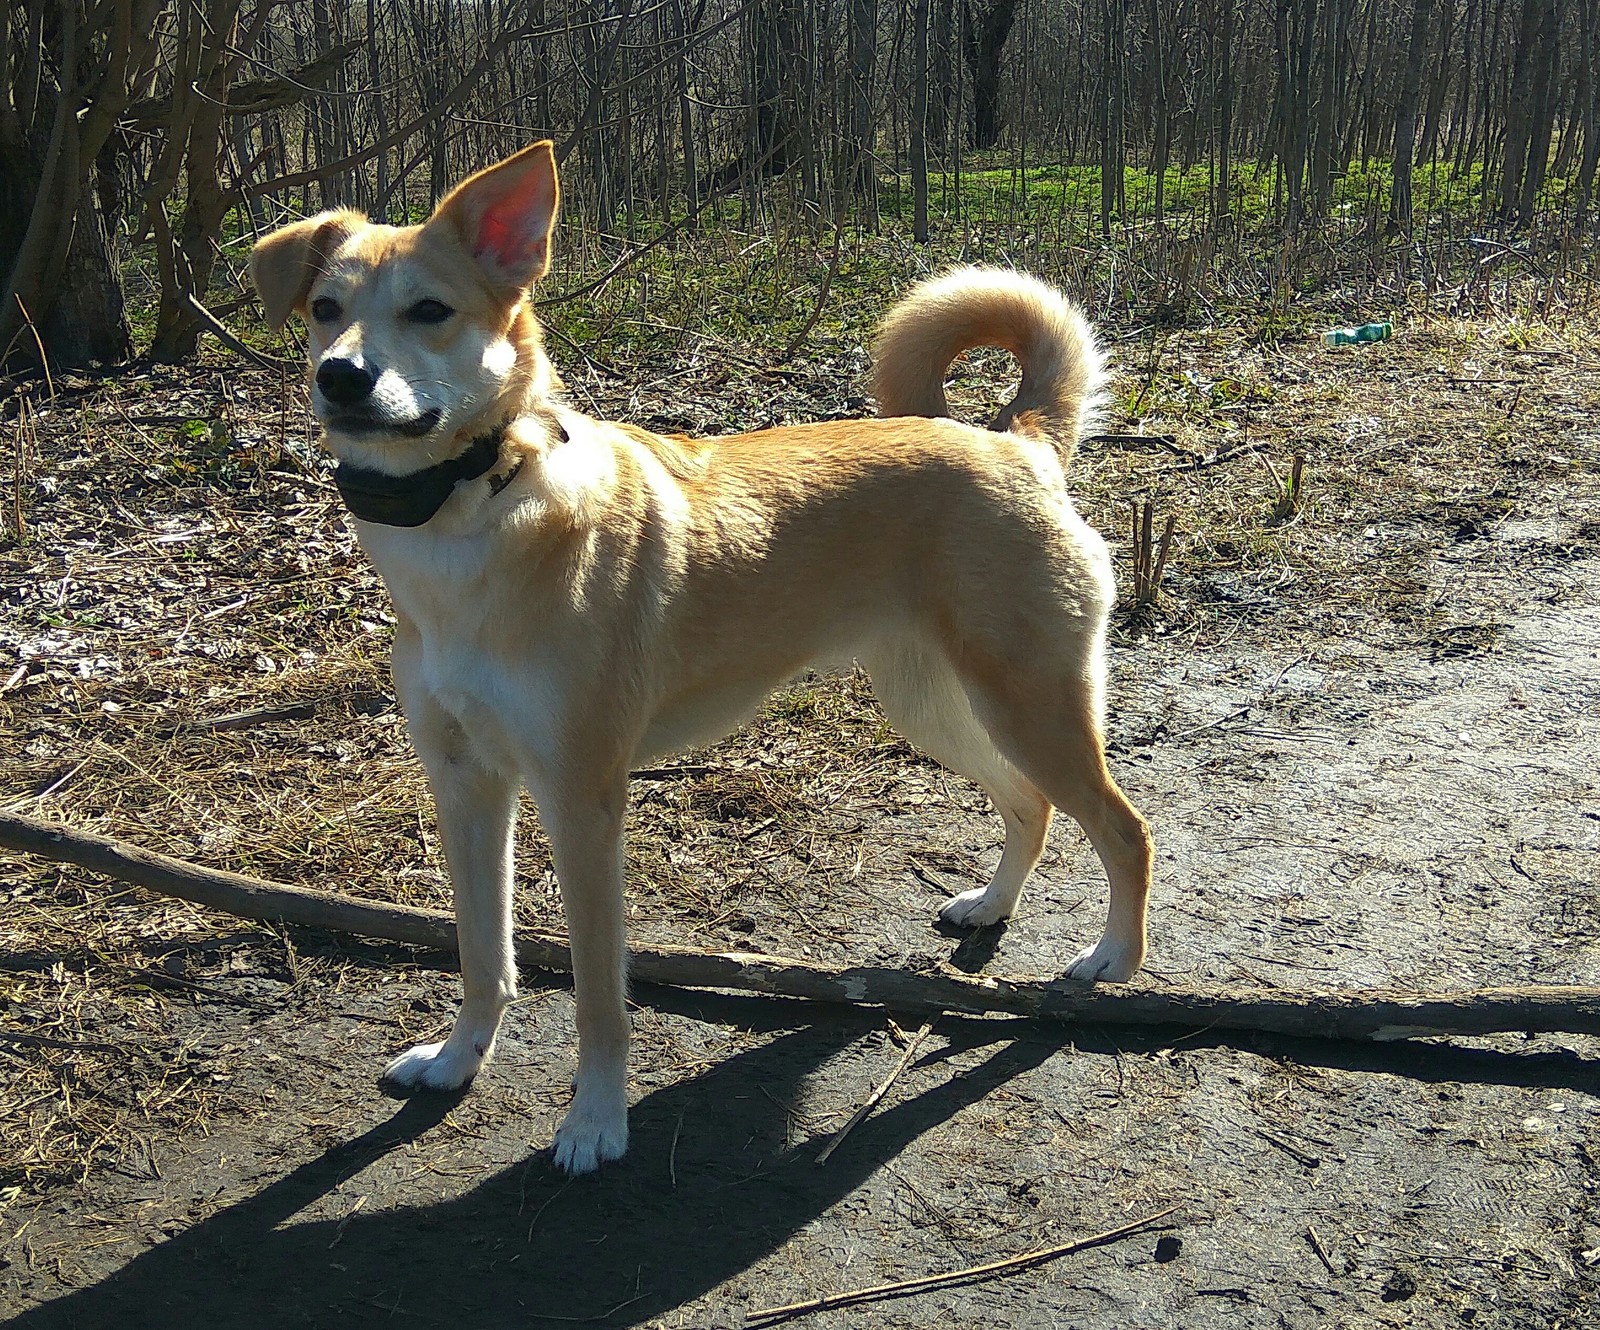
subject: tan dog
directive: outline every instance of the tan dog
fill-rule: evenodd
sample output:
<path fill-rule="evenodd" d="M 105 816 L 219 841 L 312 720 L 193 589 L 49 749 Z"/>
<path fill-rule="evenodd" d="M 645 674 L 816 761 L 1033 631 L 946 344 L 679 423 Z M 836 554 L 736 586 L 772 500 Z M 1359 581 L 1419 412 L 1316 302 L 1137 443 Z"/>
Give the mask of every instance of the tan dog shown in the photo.
<path fill-rule="evenodd" d="M 556 1164 L 578 1174 L 624 1154 L 627 1140 L 623 827 L 630 767 L 718 738 L 750 716 L 771 689 L 812 665 L 860 661 L 890 720 L 910 741 L 988 791 L 1006 824 L 1005 847 L 990 884 L 950 900 L 942 915 L 957 925 L 987 925 L 1009 917 L 1044 844 L 1054 804 L 1082 824 L 1110 880 L 1106 933 L 1066 968 L 1070 978 L 1125 980 L 1142 964 L 1151 858 L 1149 830 L 1105 769 L 1101 725 L 1105 623 L 1115 592 L 1106 548 L 1070 504 L 1062 475 L 1102 369 L 1083 316 L 1054 290 L 1020 275 L 967 268 L 920 286 L 889 316 L 876 347 L 881 419 L 780 428 L 713 440 L 671 439 L 580 415 L 561 400 L 527 293 L 546 270 L 559 193 L 551 144 L 541 142 L 460 184 L 421 227 L 390 228 L 349 212 L 326 213 L 269 235 L 252 257 L 257 289 L 274 326 L 296 311 L 309 321 L 314 403 L 360 538 L 396 602 L 396 686 L 433 790 L 456 902 L 465 1001 L 449 1038 L 399 1055 L 384 1074 L 401 1088 L 450 1090 L 468 1083 L 489 1055 L 516 980 L 511 941 L 512 839 L 519 788 L 529 787 L 551 843 L 571 936 L 580 1053 L 573 1103 L 555 1137 Z M 989 431 L 949 421 L 941 383 L 953 357 L 979 343 L 1009 348 L 1023 365 L 1022 389 Z"/>

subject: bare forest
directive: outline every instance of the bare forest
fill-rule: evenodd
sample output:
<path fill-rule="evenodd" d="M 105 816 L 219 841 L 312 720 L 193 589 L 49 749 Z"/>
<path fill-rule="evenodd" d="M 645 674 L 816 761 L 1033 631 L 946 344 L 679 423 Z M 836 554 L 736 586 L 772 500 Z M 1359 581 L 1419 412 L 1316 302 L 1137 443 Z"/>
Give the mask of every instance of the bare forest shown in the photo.
<path fill-rule="evenodd" d="M 565 168 L 569 246 L 590 245 L 597 265 L 706 224 L 758 231 L 891 230 L 927 240 L 930 226 L 1001 227 L 1067 240 L 1180 240 L 1247 232 L 1288 251 L 1328 226 L 1358 232 L 1377 261 L 1393 263 L 1392 238 L 1420 246 L 1424 266 L 1450 260 L 1433 236 L 1531 234 L 1568 264 L 1575 238 L 1591 230 L 1600 131 L 1600 12 L 1594 0 L 1098 0 L 740 0 L 506 0 L 502 3 L 153 0 L 83 4 L 22 0 L 8 4 L 0 49 L 0 250 L 6 270 L 0 336 L 9 356 L 46 354 L 62 365 L 189 357 L 202 324 L 194 298 L 225 319 L 244 306 L 239 258 L 262 228 L 329 206 L 355 206 L 384 221 L 415 219 L 456 179 L 538 137 L 555 137 Z"/>

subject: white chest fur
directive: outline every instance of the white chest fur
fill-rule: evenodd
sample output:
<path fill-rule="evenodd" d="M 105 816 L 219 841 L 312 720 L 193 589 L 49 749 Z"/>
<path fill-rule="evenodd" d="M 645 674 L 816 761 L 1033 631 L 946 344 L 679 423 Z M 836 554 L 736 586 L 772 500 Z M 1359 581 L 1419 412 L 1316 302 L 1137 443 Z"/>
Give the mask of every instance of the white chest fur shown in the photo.
<path fill-rule="evenodd" d="M 503 555 L 492 532 L 455 536 L 418 529 L 379 527 L 360 523 L 360 539 L 384 581 L 399 613 L 416 629 L 418 641 L 403 688 L 420 692 L 455 719 L 484 758 L 500 769 L 522 769 L 547 759 L 551 749 L 551 719 L 561 712 L 556 673 L 523 626 L 502 622 L 506 609 L 494 580 L 505 577 Z"/>

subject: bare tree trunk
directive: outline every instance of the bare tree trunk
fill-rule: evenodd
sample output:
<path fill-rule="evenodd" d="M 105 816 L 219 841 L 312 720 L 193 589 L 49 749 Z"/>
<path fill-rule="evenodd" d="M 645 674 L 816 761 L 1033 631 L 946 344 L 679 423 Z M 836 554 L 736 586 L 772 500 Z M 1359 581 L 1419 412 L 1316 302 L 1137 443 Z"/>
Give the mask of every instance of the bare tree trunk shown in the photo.
<path fill-rule="evenodd" d="M 1419 99 L 1433 0 L 1414 0 L 1405 74 L 1401 86 L 1395 124 L 1393 183 L 1389 215 L 1389 230 L 1410 233 L 1412 220 L 1412 176 L 1417 104 Z"/>
<path fill-rule="evenodd" d="M 1561 0 L 1549 0 L 1542 12 L 1532 88 L 1529 99 L 1530 118 L 1527 153 L 1517 208 L 1517 220 L 1525 225 L 1533 219 L 1538 194 L 1547 174 L 1558 92 L 1557 77 Z"/>
<path fill-rule="evenodd" d="M 791 98 L 786 95 L 786 85 L 801 61 L 798 0 L 759 0 L 750 13 L 750 105 L 752 109 L 745 146 L 733 159 L 709 174 L 701 184 L 701 194 L 720 194 L 741 183 L 745 185 L 752 210 L 755 204 L 754 191 L 759 182 L 785 173 L 795 160 L 797 138 Z"/>
<path fill-rule="evenodd" d="M 372 105 L 376 137 L 381 143 L 389 134 L 388 100 L 381 92 L 383 75 L 377 19 L 377 0 L 366 0 L 366 41 L 368 57 L 368 97 Z M 377 155 L 373 213 L 375 220 L 385 222 L 389 220 L 391 185 L 389 174 L 389 153 L 385 151 Z"/>
<path fill-rule="evenodd" d="M 849 19 L 849 88 L 848 131 L 844 141 L 842 190 L 860 201 L 867 217 L 874 226 L 877 222 L 876 171 L 873 159 L 875 131 L 874 100 L 877 76 L 878 0 L 850 0 Z"/>
<path fill-rule="evenodd" d="M 689 53 L 692 33 L 697 29 L 704 10 L 703 0 L 692 22 L 688 16 L 688 0 L 677 0 L 676 13 L 678 28 L 678 42 L 676 60 L 677 90 L 682 148 L 682 172 L 687 212 L 687 227 L 696 228 L 699 208 L 696 134 L 693 101 L 690 94 Z"/>
<path fill-rule="evenodd" d="M 913 236 L 916 243 L 926 243 L 929 238 L 929 217 L 927 132 L 929 77 L 929 40 L 930 0 L 913 0 L 913 90 L 910 131 L 910 160 L 913 196 Z"/>
<path fill-rule="evenodd" d="M 1534 111 L 1535 69 L 1539 62 L 1540 21 L 1543 10 L 1550 6 L 1552 0 L 1524 0 L 1511 78 L 1506 117 L 1506 135 L 1501 177 L 1499 219 L 1506 224 L 1517 220 Z"/>
<path fill-rule="evenodd" d="M 1583 130 L 1583 151 L 1576 184 L 1577 205 L 1576 224 L 1579 231 L 1585 227 L 1593 205 L 1596 174 L 1600 163 L 1600 48 L 1596 30 L 1600 22 L 1600 4 L 1595 0 L 1584 0 L 1581 22 L 1581 51 L 1580 112 Z"/>
<path fill-rule="evenodd" d="M 1163 224 L 1165 211 L 1165 180 L 1169 151 L 1169 111 L 1167 82 L 1166 37 L 1162 24 L 1163 0 L 1150 0 L 1149 11 L 1152 86 L 1154 91 L 1152 172 L 1154 177 L 1154 221 L 1158 227 Z"/>
<path fill-rule="evenodd" d="M 1436 154 L 1440 123 L 1452 73 L 1452 36 L 1456 30 L 1456 0 L 1443 0 L 1435 28 L 1439 35 L 1432 77 L 1429 81 L 1424 122 L 1416 159 L 1425 163 L 1433 161 Z"/>
<path fill-rule="evenodd" d="M 112 238 L 112 220 L 102 215 L 93 182 L 97 166 L 134 94 L 133 86 L 152 41 L 155 5 L 150 0 L 81 10 L 76 0 L 53 5 L 35 0 L 26 5 L 10 5 L 0 19 L 5 38 L 0 60 L 0 214 L 0 361 L 13 354 L 35 362 L 39 351 L 34 336 L 22 336 L 29 322 L 53 367 L 125 360 L 131 353 L 131 337 L 122 300 L 121 281 Z"/>
<path fill-rule="evenodd" d="M 934 0 L 931 16 L 930 41 L 930 81 L 928 131 L 930 141 L 941 146 L 941 150 L 948 154 L 944 146 L 949 142 L 953 118 L 959 123 L 954 107 L 958 92 L 957 85 L 959 65 L 956 48 L 956 7 L 959 0 Z"/>
<path fill-rule="evenodd" d="M 966 0 L 964 44 L 973 97 L 973 121 L 972 146 L 981 150 L 998 145 L 1003 124 L 1000 101 L 1000 75 L 1003 52 L 1015 19 L 1016 0 Z"/>
<path fill-rule="evenodd" d="M 1126 14 L 1125 0 L 1102 0 L 1100 12 L 1105 43 L 1103 55 L 1103 91 L 1100 100 L 1099 132 L 1100 194 L 1100 229 L 1103 236 L 1110 234 L 1112 216 L 1122 213 L 1124 181 L 1123 128 L 1124 110 L 1124 76 L 1122 42 Z"/>
<path fill-rule="evenodd" d="M 1229 216 L 1231 209 L 1231 167 L 1232 125 L 1234 108 L 1233 57 L 1236 0 L 1222 0 L 1222 16 L 1220 28 L 1220 45 L 1221 49 L 1216 114 L 1217 165 L 1214 216 L 1220 220 Z"/>
<path fill-rule="evenodd" d="M 1310 182 L 1313 208 L 1318 216 L 1324 215 L 1330 206 L 1336 173 L 1342 173 L 1349 157 L 1339 133 L 1339 111 L 1344 99 L 1350 41 L 1349 26 L 1354 0 L 1324 0 L 1320 7 L 1319 75 L 1314 114 L 1311 118 Z"/>

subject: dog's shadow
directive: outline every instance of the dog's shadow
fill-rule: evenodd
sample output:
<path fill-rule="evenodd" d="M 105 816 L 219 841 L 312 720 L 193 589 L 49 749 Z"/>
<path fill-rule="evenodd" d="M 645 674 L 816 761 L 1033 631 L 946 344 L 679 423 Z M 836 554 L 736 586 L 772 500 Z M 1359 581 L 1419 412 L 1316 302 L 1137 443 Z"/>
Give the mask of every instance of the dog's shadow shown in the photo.
<path fill-rule="evenodd" d="M 655 989 L 650 1005 L 777 1034 L 770 1042 L 644 1097 L 632 1110 L 630 1156 L 594 1177 L 570 1179 L 554 1171 L 547 1149 L 490 1175 L 457 1199 L 296 1223 L 289 1221 L 388 1153 L 428 1134 L 460 1101 L 461 1095 L 409 1098 L 386 1122 L 334 1148 L 130 1262 L 106 1278 L 8 1321 L 20 1330 L 166 1330 L 188 1326 L 299 1327 L 387 1324 L 481 1330 L 504 1326 L 587 1324 L 622 1328 L 650 1322 L 717 1289 L 782 1246 L 924 1133 L 1060 1052 L 1064 1039 L 1022 1021 L 947 1019 L 940 1029 L 950 1046 L 918 1061 L 944 1064 L 955 1051 L 993 1048 L 985 1060 L 868 1117 L 823 1166 L 815 1162 L 826 1135 L 792 1145 L 792 1109 L 806 1079 L 882 1019 L 836 1009 L 827 1023 L 812 1025 L 819 1008 L 772 999 L 691 997 Z M 1600 1062 L 1570 1053 L 1523 1053 L 1427 1045 L 1371 1045 L 1225 1032 L 1098 1031 L 1074 1026 L 1071 1043 L 1082 1052 L 1121 1053 L 1227 1045 L 1322 1066 L 1435 1080 L 1600 1091 Z M 695 1325 L 738 1324 L 750 1298 L 734 1287 L 738 1305 L 707 1308 Z"/>
<path fill-rule="evenodd" d="M 593 1177 L 570 1179 L 554 1170 L 547 1150 L 491 1175 L 458 1199 L 321 1221 L 286 1222 L 387 1152 L 423 1136 L 442 1121 L 460 1096 L 410 1098 L 386 1122 L 302 1165 L 260 1191 L 134 1259 L 105 1280 L 25 1313 L 10 1324 L 20 1328 L 229 1326 L 446 1325 L 458 1330 L 545 1323 L 640 1324 L 711 1291 L 776 1249 L 926 1131 L 1048 1058 L 1060 1045 L 1046 1040 L 1012 1040 L 1027 1027 L 1001 1021 L 966 1042 L 1002 1041 L 980 1066 L 878 1113 L 857 1128 L 824 1166 L 814 1161 L 826 1137 L 791 1146 L 790 1106 L 808 1076 L 873 1025 L 848 1019 L 828 1026 L 795 1029 L 644 1098 L 632 1109 L 630 1154 Z"/>

